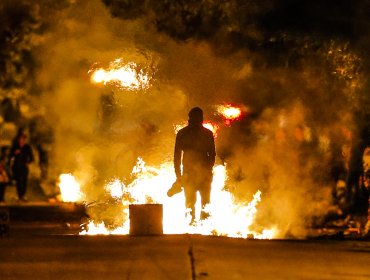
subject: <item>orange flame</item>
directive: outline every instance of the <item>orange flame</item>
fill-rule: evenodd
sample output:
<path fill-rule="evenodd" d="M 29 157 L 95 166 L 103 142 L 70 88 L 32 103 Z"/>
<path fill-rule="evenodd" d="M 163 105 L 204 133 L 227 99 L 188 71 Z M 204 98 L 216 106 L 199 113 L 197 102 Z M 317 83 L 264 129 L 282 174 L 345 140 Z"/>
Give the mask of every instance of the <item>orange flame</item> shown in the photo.
<path fill-rule="evenodd" d="M 228 104 L 226 105 L 219 105 L 216 107 L 217 111 L 223 118 L 226 125 L 230 125 L 233 121 L 239 120 L 242 116 L 242 112 L 243 113 L 241 108 Z"/>
<path fill-rule="evenodd" d="M 59 187 L 62 201 L 67 202 L 77 202 L 82 201 L 83 197 L 79 183 L 72 174 L 61 174 L 59 177 Z"/>
<path fill-rule="evenodd" d="M 175 178 L 172 165 L 169 161 L 158 168 L 147 166 L 142 159 L 138 159 L 138 163 L 134 170 L 136 172 L 136 180 L 127 186 L 122 182 L 116 179 L 108 183 L 104 188 L 107 194 L 109 194 L 112 198 L 121 200 L 123 208 L 122 216 L 128 217 L 128 208 L 129 204 L 141 204 L 151 202 L 159 203 L 163 205 L 163 230 L 165 234 L 181 234 L 185 233 L 209 235 L 219 235 L 233 237 L 247 238 L 252 234 L 255 238 L 264 239 L 271 239 L 277 236 L 278 232 L 275 228 L 270 229 L 266 229 L 261 232 L 254 232 L 249 229 L 253 223 L 257 210 L 258 203 L 261 201 L 262 192 L 258 191 L 255 193 L 253 199 L 248 203 L 236 203 L 232 194 L 224 189 L 226 179 L 227 179 L 226 167 L 220 164 L 214 168 L 214 172 L 211 195 L 211 202 L 206 209 L 210 214 L 209 218 L 203 221 L 199 220 L 201 209 L 200 200 L 198 196 L 196 207 L 196 213 L 197 221 L 195 225 L 189 225 L 191 217 L 186 215 L 185 200 L 183 191 L 171 197 L 167 197 L 167 192 Z M 129 234 L 129 219 L 125 219 L 122 225 L 114 228 L 108 227 L 102 222 L 96 223 L 93 219 L 89 222 L 84 230 L 79 233 L 82 235 L 88 235 Z M 75 182 L 69 176 L 69 182 Z M 126 193 L 129 193 L 129 202 L 127 197 Z"/>
<path fill-rule="evenodd" d="M 207 129 L 211 130 L 215 138 L 217 138 L 219 126 L 216 124 L 209 121 L 205 121 L 204 123 L 203 121 L 203 127 L 207 128 Z"/>
<path fill-rule="evenodd" d="M 100 68 L 91 70 L 88 72 L 91 73 L 91 81 L 98 84 L 101 83 L 106 84 L 110 83 L 116 85 L 122 89 L 129 90 L 136 90 L 145 89 L 149 88 L 150 84 L 150 80 L 148 76 L 142 70 L 138 70 L 138 66 L 134 62 L 124 63 L 122 58 L 119 58 L 110 63 L 107 69 Z"/>

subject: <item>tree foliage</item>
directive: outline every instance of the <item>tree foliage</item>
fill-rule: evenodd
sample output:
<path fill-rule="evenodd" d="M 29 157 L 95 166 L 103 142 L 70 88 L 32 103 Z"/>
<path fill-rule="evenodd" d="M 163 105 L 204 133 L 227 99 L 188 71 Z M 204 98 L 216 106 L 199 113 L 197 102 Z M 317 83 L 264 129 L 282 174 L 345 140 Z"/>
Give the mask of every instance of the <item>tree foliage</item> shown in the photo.
<path fill-rule="evenodd" d="M 37 12 L 32 5 L 30 5 L 23 1 L 17 1 L 15 2 L 5 2 L 0 7 L 0 63 L 0 87 L 4 89 L 17 88 L 24 87 L 32 75 L 32 70 L 34 66 L 34 60 L 31 51 L 31 34 L 37 31 L 40 25 L 40 21 Z"/>

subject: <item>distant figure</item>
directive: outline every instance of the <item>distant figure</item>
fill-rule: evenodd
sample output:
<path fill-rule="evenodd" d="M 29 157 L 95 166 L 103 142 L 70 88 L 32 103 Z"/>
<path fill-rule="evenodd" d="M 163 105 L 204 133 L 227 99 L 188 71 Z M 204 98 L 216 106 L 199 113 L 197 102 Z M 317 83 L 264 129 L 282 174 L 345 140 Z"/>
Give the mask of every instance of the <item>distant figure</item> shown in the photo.
<path fill-rule="evenodd" d="M 33 162 L 34 158 L 31 146 L 27 142 L 27 135 L 21 132 L 17 136 L 16 141 L 14 141 L 10 151 L 9 157 L 9 161 L 11 166 L 12 174 L 13 179 L 16 181 L 16 185 L 18 197 L 21 202 L 27 201 L 25 196 L 27 189 L 29 169 L 29 163 Z"/>
<path fill-rule="evenodd" d="M 199 191 L 201 198 L 202 211 L 201 214 L 201 220 L 206 219 L 209 215 L 204 209 L 207 204 L 210 203 L 210 197 L 212 178 L 213 176 L 212 171 L 216 154 L 213 133 L 208 129 L 203 127 L 203 112 L 201 108 L 195 107 L 189 111 L 188 117 L 189 115 L 188 125 L 180 130 L 177 134 L 174 152 L 174 166 L 177 179 L 174 186 L 181 184 L 184 188 L 187 209 L 189 209 L 192 219 L 192 224 L 195 220 L 195 214 L 196 192 Z M 168 193 L 171 197 L 171 188 Z M 181 163 L 182 165 L 182 174 L 181 171 Z"/>

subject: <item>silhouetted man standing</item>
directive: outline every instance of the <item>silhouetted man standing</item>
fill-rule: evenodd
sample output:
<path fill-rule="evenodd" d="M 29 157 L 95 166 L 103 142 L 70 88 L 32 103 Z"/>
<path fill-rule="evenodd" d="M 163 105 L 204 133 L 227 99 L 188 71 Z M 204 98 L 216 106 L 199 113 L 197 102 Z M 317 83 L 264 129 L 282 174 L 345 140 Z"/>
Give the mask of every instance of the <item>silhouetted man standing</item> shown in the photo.
<path fill-rule="evenodd" d="M 20 202 L 24 202 L 28 200 L 26 200 L 25 195 L 27 190 L 29 170 L 29 163 L 33 162 L 34 158 L 31 146 L 27 142 L 27 136 L 21 131 L 17 136 L 16 140 L 12 145 L 9 157 L 9 162 L 11 162 L 12 172 L 13 177 L 16 181 L 16 186 L 19 199 Z"/>
<path fill-rule="evenodd" d="M 174 166 L 177 179 L 183 185 L 186 199 L 186 207 L 191 210 L 192 222 L 195 220 L 195 214 L 196 192 L 199 191 L 201 198 L 202 209 L 201 218 L 202 219 L 208 218 L 208 213 L 204 212 L 204 208 L 210 201 L 210 197 L 212 178 L 212 171 L 216 154 L 213 133 L 209 130 L 203 127 L 203 112 L 201 108 L 195 107 L 189 111 L 188 117 L 189 115 L 188 125 L 180 130 L 177 134 L 174 153 Z M 182 174 L 181 171 L 181 163 L 182 165 Z"/>

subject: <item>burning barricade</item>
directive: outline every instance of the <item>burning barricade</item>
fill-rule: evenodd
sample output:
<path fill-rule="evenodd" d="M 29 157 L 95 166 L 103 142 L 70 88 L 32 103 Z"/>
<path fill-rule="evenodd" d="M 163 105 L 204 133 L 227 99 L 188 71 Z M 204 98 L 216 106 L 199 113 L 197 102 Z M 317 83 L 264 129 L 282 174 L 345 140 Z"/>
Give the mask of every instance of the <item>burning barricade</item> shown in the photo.
<path fill-rule="evenodd" d="M 135 179 L 131 184 L 126 186 L 120 180 L 115 180 L 107 184 L 104 188 L 108 197 L 101 203 L 100 216 L 95 219 L 93 218 L 85 225 L 85 229 L 81 231 L 80 235 L 113 234 L 130 234 L 129 205 L 158 204 L 163 205 L 163 233 L 168 234 L 180 234 L 185 233 L 209 235 L 221 235 L 225 236 L 246 238 L 252 235 L 256 238 L 266 238 L 270 239 L 275 237 L 277 233 L 277 229 L 266 229 L 261 232 L 254 232 L 249 229 L 253 223 L 259 201 L 261 200 L 261 192 L 259 191 L 255 194 L 251 202 L 243 204 L 236 203 L 232 194 L 224 189 L 225 182 L 227 177 L 225 166 L 219 165 L 214 168 L 214 173 L 212 185 L 211 202 L 207 207 L 211 217 L 201 222 L 199 221 L 200 211 L 200 206 L 198 202 L 196 209 L 197 223 L 190 226 L 190 217 L 186 213 L 183 190 L 171 197 L 167 197 L 167 192 L 171 186 L 171 182 L 175 181 L 172 164 L 166 163 L 157 168 L 146 166 L 143 161 L 139 158 L 138 165 L 134 168 L 134 172 L 138 172 Z M 111 221 L 109 226 L 109 219 L 102 216 L 112 216 L 111 213 L 114 213 L 115 221 L 120 220 L 121 224 Z M 63 176 L 61 179 L 67 179 L 73 182 L 70 177 Z M 97 203 L 93 203 L 89 207 L 96 207 Z M 62 186 L 66 183 L 62 181 Z"/>

